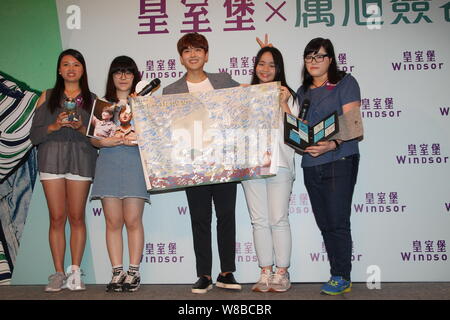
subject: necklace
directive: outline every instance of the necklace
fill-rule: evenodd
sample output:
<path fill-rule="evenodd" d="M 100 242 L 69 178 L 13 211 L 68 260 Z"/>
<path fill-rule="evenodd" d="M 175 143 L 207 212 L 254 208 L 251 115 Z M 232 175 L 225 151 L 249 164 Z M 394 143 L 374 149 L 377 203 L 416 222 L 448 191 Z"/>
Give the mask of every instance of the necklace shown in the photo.
<path fill-rule="evenodd" d="M 312 86 L 316 88 L 322 87 L 328 82 L 328 78 L 319 86 L 315 85 L 317 84 L 312 83 Z"/>
<path fill-rule="evenodd" d="M 70 90 L 65 89 L 64 91 L 65 95 L 69 98 L 75 98 L 81 91 L 80 89 Z"/>

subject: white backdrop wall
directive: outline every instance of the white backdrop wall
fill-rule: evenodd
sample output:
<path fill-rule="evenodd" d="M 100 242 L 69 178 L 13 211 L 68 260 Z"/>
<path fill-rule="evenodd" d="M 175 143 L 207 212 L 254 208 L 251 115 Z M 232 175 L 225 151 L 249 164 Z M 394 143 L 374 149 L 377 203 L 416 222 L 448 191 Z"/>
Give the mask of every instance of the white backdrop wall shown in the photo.
<path fill-rule="evenodd" d="M 352 230 L 354 244 L 352 281 L 378 280 L 385 281 L 450 281 L 449 255 L 450 251 L 450 211 L 449 178 L 450 136 L 449 117 L 450 97 L 448 93 L 450 54 L 450 2 L 441 0 L 420 1 L 402 0 L 265 0 L 132 0 L 128 1 L 110 0 L 57 0 L 58 11 L 63 48 L 77 48 L 86 57 L 91 90 L 101 97 L 104 93 L 108 67 L 114 57 L 125 54 L 135 59 L 145 79 L 161 78 L 163 87 L 179 79 L 184 73 L 176 48 L 176 42 L 186 31 L 200 31 L 208 38 L 210 47 L 209 61 L 205 69 L 210 72 L 228 72 L 240 83 L 250 83 L 254 57 L 259 47 L 254 39 L 269 33 L 271 42 L 282 51 L 285 61 L 288 83 L 295 90 L 300 86 L 303 48 L 311 39 L 319 36 L 330 38 L 334 44 L 340 67 L 354 75 L 360 84 L 365 136 L 360 146 L 361 154 L 360 171 L 353 201 Z M 146 205 L 144 216 L 145 244 L 141 269 L 143 283 L 192 283 L 196 278 L 189 212 L 184 191 L 151 195 L 152 205 Z M 329 267 L 321 236 L 314 220 L 308 196 L 305 189 L 298 155 L 296 178 L 290 204 L 290 217 L 293 239 L 293 251 L 290 271 L 293 282 L 320 282 L 328 279 Z M 53 272 L 47 240 L 48 216 L 41 186 L 38 181 L 13 280 L 14 284 L 45 283 L 47 275 Z M 110 266 L 105 243 L 105 223 L 100 201 L 92 201 L 87 206 L 88 243 L 83 264 L 89 283 L 107 283 L 110 279 Z M 242 282 L 254 282 L 258 276 L 258 265 L 253 243 L 251 227 L 242 188 L 238 185 L 236 255 L 237 279 Z M 220 271 L 217 253 L 214 257 L 213 276 Z M 35 262 L 33 272 L 29 272 L 31 258 Z"/>

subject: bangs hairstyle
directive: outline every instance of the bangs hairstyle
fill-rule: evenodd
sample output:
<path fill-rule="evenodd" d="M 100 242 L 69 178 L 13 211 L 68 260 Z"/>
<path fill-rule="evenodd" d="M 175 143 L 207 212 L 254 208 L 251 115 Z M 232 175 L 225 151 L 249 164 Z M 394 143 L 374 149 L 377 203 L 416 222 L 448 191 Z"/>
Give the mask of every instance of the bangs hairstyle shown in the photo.
<path fill-rule="evenodd" d="M 306 46 L 303 54 L 303 58 L 311 54 L 317 54 L 322 46 L 326 53 L 328 58 L 332 60 L 328 70 L 328 81 L 333 84 L 337 83 L 344 77 L 346 73 L 338 69 L 336 59 L 334 48 L 332 42 L 328 39 L 320 38 L 320 37 L 311 40 Z M 313 78 L 309 73 L 306 68 L 306 63 L 304 62 L 302 73 L 303 81 L 303 90 L 306 92 L 313 83 Z"/>
<path fill-rule="evenodd" d="M 295 101 L 296 94 L 288 85 L 286 81 L 283 57 L 281 53 L 277 48 L 273 47 L 262 47 L 258 52 L 255 61 L 251 83 L 252 85 L 261 83 L 256 74 L 256 68 L 260 61 L 263 54 L 267 52 L 271 53 L 274 61 L 275 67 L 275 76 L 274 81 L 280 81 L 282 86 L 287 87 Z"/>
<path fill-rule="evenodd" d="M 207 54 L 209 49 L 208 42 L 206 38 L 206 37 L 198 33 L 188 33 L 179 39 L 179 40 L 177 44 L 177 49 L 180 56 L 181 56 L 183 51 L 191 47 L 194 48 L 202 48 Z"/>
<path fill-rule="evenodd" d="M 117 103 L 119 100 L 117 96 L 117 93 L 113 78 L 113 74 L 118 71 L 125 72 L 127 71 L 130 72 L 134 75 L 130 93 L 136 92 L 135 91 L 137 83 L 141 80 L 141 76 L 139 72 L 138 68 L 134 60 L 127 56 L 117 56 L 112 62 L 109 69 L 107 80 L 105 98 L 107 101 Z"/>
<path fill-rule="evenodd" d="M 64 57 L 69 55 L 75 58 L 83 67 L 83 73 L 79 81 L 79 84 L 83 101 L 81 108 L 89 112 L 91 111 L 92 105 L 93 102 L 88 84 L 87 70 L 85 60 L 82 54 L 78 51 L 74 49 L 68 49 L 60 53 L 57 63 L 56 72 L 56 81 L 51 93 L 49 100 L 48 107 L 52 115 L 57 109 L 61 107 L 61 103 L 64 95 L 65 85 L 63 77 L 59 74 L 59 70 L 61 61 Z"/>

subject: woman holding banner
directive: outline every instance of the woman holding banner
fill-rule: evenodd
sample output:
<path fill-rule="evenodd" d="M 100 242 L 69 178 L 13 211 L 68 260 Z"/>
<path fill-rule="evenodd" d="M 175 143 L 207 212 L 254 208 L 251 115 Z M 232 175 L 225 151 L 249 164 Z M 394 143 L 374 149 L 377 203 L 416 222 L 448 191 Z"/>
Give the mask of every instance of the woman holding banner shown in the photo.
<path fill-rule="evenodd" d="M 253 286 L 252 290 L 258 292 L 286 292 L 290 287 L 288 268 L 290 264 L 291 250 L 291 234 L 288 213 L 289 201 L 295 176 L 294 165 L 294 150 L 288 146 L 284 144 L 284 137 L 282 129 L 279 135 L 278 149 L 273 150 L 273 158 L 277 160 L 278 172 L 274 177 L 244 181 L 242 183 L 253 228 L 253 236 L 261 273 L 259 281 Z M 299 110 L 295 97 L 295 93 L 286 83 L 283 58 L 279 50 L 271 46 L 266 46 L 259 50 L 256 59 L 251 84 L 260 84 L 275 81 L 281 81 L 280 104 L 283 112 L 297 115 Z M 278 267 L 275 272 L 271 271 L 274 264 Z M 281 128 L 283 128 L 283 117 L 280 121 Z"/>
<path fill-rule="evenodd" d="M 49 284 L 45 287 L 45 292 L 57 292 L 66 287 L 71 290 L 86 290 L 82 280 L 80 266 L 86 242 L 85 207 L 90 186 L 94 173 L 97 152 L 91 145 L 85 135 L 92 103 L 96 96 L 89 90 L 86 66 L 85 61 L 81 53 L 71 48 L 62 52 L 58 58 L 56 80 L 54 88 L 43 93 L 38 101 L 30 133 L 31 142 L 38 147 L 38 168 L 50 215 L 49 242 L 56 273 L 49 277 Z M 71 230 L 70 241 L 72 264 L 69 275 L 65 276 L 64 261 L 66 244 L 65 233 L 65 226 L 68 218 Z"/>
<path fill-rule="evenodd" d="M 91 199 L 101 199 L 106 221 L 106 237 L 107 247 L 112 267 L 112 279 L 105 290 L 118 292 L 125 291 L 133 292 L 138 290 L 140 285 L 140 277 L 139 268 L 144 246 L 144 231 L 142 219 L 145 202 L 149 202 L 149 195 L 146 190 L 145 180 L 135 134 L 117 134 L 113 131 L 109 138 L 99 139 L 92 138 L 91 141 L 94 146 L 100 149 L 96 169 L 96 173 L 91 194 Z M 136 64 L 129 56 L 118 56 L 112 62 L 108 74 L 105 99 L 120 109 L 121 124 L 126 118 L 128 125 L 131 118 L 131 111 L 127 101 L 128 96 L 135 91 L 136 85 L 141 78 Z M 123 245 L 122 232 L 124 223 L 127 229 L 130 260 L 128 273 L 123 272 Z"/>
<path fill-rule="evenodd" d="M 303 83 L 297 92 L 298 100 L 301 106 L 307 98 L 310 102 L 309 111 L 304 120 L 311 124 L 315 124 L 333 112 L 337 112 L 339 116 L 339 133 L 332 140 L 322 141 L 305 149 L 302 161 L 305 185 L 308 192 L 316 222 L 322 234 L 330 263 L 331 267 L 331 279 L 320 289 L 324 294 L 334 295 L 349 292 L 352 284 L 350 279 L 352 248 L 352 240 L 350 226 L 351 204 L 358 171 L 359 159 L 358 138 L 362 137 L 362 123 L 360 113 L 360 91 L 358 83 L 351 75 L 338 70 L 333 45 L 329 39 L 317 38 L 309 42 L 304 51 Z"/>

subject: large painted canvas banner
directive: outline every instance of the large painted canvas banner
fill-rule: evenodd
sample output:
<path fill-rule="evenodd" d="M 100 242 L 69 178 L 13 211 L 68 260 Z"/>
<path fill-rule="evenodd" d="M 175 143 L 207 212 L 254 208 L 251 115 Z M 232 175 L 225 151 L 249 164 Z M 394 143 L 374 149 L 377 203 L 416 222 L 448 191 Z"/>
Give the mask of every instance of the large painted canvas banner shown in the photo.
<path fill-rule="evenodd" d="M 131 103 L 141 156 L 148 190 L 166 190 L 197 185 L 230 182 L 268 176 L 276 174 L 275 157 L 277 157 L 276 145 L 280 131 L 279 83 L 239 87 L 192 93 L 168 95 L 157 97 L 134 97 Z"/>

